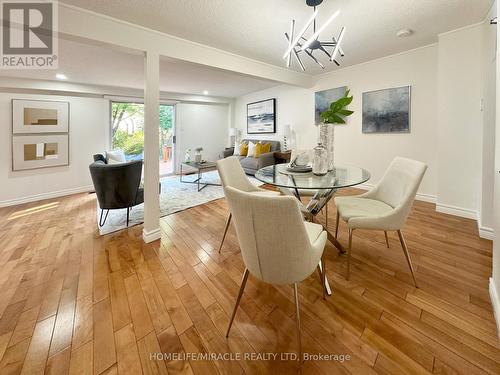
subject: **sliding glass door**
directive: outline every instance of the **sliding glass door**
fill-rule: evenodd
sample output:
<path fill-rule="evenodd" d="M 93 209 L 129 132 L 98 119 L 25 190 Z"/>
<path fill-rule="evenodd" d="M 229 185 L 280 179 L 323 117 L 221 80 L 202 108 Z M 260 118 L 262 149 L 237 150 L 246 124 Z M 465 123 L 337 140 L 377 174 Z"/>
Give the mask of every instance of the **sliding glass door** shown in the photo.
<path fill-rule="evenodd" d="M 124 151 L 127 161 L 143 159 L 144 153 L 144 105 L 141 103 L 125 102 L 111 102 L 111 149 L 120 149 Z M 160 150 L 159 157 L 160 175 L 162 176 L 174 173 L 175 119 L 175 107 L 172 105 L 161 104 L 159 110 L 159 142 Z"/>
<path fill-rule="evenodd" d="M 172 105 L 165 105 L 161 104 L 159 109 L 160 125 L 160 176 L 168 175 L 174 173 L 175 138 L 175 107 Z"/>

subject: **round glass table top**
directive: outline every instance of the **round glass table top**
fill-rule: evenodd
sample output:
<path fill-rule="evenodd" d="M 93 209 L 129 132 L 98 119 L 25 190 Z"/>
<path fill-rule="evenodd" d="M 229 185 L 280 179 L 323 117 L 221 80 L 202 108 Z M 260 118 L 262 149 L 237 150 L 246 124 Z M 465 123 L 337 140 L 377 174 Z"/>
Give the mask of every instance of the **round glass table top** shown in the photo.
<path fill-rule="evenodd" d="M 262 168 L 256 172 L 255 177 L 262 182 L 268 184 L 280 187 L 295 189 L 313 189 L 315 190 L 344 188 L 361 184 L 369 180 L 371 176 L 369 172 L 361 168 L 353 166 L 336 166 L 333 170 L 322 176 L 316 176 L 311 172 L 303 173 L 291 172 L 287 171 L 288 163 L 284 163 Z"/>

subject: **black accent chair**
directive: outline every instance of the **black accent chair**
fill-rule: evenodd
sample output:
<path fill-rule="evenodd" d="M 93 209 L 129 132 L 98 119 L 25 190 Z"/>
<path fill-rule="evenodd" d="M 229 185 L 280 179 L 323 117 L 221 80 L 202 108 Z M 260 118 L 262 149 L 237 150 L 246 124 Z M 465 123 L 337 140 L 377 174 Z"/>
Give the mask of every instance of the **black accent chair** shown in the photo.
<path fill-rule="evenodd" d="M 129 223 L 129 215 L 131 207 L 140 204 L 144 202 L 144 189 L 140 187 L 143 161 L 141 160 L 117 164 L 107 164 L 104 155 L 98 154 L 94 156 L 94 163 L 90 164 L 89 168 L 94 187 L 101 210 L 99 224 L 101 227 L 105 224 L 110 209 L 122 209 L 127 208 L 127 227 Z M 103 220 L 104 210 L 106 213 Z"/>

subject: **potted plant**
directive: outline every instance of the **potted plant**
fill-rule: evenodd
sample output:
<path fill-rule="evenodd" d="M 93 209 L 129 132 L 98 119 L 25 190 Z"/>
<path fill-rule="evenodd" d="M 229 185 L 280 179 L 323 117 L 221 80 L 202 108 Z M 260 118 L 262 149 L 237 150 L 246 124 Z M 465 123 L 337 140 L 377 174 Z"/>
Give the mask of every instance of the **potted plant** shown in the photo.
<path fill-rule="evenodd" d="M 339 99 L 331 103 L 329 109 L 319 114 L 323 123 L 320 124 L 320 141 L 327 150 L 328 166 L 328 171 L 333 170 L 334 166 L 334 125 L 339 124 L 344 124 L 347 122 L 344 120 L 354 112 L 345 108 L 353 101 L 353 96 L 349 96 L 350 90 L 347 89 L 344 95 Z"/>

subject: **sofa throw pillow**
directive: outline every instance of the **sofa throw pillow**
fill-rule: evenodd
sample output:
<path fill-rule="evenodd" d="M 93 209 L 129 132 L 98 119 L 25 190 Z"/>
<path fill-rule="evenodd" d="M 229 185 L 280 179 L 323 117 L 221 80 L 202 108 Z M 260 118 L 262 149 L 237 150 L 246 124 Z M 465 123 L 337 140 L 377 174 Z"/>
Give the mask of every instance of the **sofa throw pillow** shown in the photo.
<path fill-rule="evenodd" d="M 263 143 L 259 142 L 256 146 L 255 150 L 254 157 L 257 158 L 262 154 L 267 153 L 269 153 L 271 148 L 271 144 L 269 143 Z"/>
<path fill-rule="evenodd" d="M 235 143 L 234 146 L 233 156 L 238 156 L 242 155 L 240 153 L 240 145 L 239 143 Z"/>
<path fill-rule="evenodd" d="M 239 147 L 239 155 L 242 156 L 247 156 L 249 149 L 249 145 L 245 143 L 241 143 Z"/>
<path fill-rule="evenodd" d="M 253 157 L 255 153 L 255 148 L 257 143 L 249 142 L 248 146 L 248 150 L 247 157 Z"/>
<path fill-rule="evenodd" d="M 119 160 L 109 159 L 107 162 L 108 165 L 121 164 L 126 162 L 117 161 Z"/>
<path fill-rule="evenodd" d="M 106 162 L 109 164 L 123 163 L 126 162 L 126 158 L 124 152 L 120 149 L 116 149 L 118 150 L 114 150 L 106 152 Z"/>

